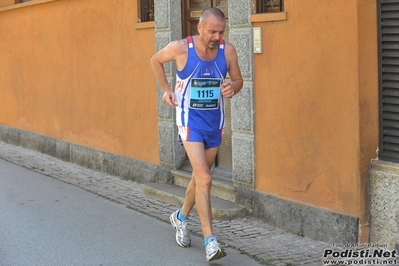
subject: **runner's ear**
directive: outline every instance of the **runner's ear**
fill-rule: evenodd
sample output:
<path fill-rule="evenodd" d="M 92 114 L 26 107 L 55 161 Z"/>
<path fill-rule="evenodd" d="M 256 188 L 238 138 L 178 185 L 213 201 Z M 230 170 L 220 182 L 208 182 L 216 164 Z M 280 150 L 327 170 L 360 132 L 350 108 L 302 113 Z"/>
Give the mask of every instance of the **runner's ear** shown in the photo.
<path fill-rule="evenodd" d="M 200 34 L 201 34 L 202 28 L 202 24 L 200 23 L 197 24 L 197 29 L 199 33 Z"/>

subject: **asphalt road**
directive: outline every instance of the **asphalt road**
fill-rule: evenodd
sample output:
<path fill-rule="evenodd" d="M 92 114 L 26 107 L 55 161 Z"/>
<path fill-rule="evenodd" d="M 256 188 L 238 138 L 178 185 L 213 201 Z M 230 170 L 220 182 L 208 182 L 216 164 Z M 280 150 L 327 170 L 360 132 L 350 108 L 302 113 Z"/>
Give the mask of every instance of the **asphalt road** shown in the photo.
<path fill-rule="evenodd" d="M 0 159 L 0 266 L 50 266 L 73 265 L 80 266 L 121 265 L 125 266 L 134 265 L 176 265 L 180 266 L 187 265 L 243 265 L 247 266 L 260 265 L 257 261 L 231 248 L 226 248 L 227 256 L 220 260 L 209 263 L 205 261 L 205 252 L 202 237 L 193 236 L 192 247 L 183 249 L 175 243 L 175 232 L 171 225 L 146 215 L 130 209 L 125 206 L 98 196 L 82 189 L 36 172 Z"/>

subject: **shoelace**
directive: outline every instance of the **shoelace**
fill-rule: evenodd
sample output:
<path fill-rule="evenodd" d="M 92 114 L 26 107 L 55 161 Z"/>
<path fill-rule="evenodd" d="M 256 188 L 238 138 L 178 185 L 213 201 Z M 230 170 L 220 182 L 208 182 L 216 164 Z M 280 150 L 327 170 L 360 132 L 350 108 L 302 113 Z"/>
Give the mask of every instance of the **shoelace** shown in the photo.
<path fill-rule="evenodd" d="M 208 243 L 208 245 L 206 247 L 207 250 L 210 250 L 219 249 L 219 247 L 218 243 L 216 239 L 211 239 Z"/>
<path fill-rule="evenodd" d="M 188 222 L 186 221 L 182 222 L 181 223 L 180 231 L 183 236 L 186 237 L 189 235 L 187 228 Z"/>

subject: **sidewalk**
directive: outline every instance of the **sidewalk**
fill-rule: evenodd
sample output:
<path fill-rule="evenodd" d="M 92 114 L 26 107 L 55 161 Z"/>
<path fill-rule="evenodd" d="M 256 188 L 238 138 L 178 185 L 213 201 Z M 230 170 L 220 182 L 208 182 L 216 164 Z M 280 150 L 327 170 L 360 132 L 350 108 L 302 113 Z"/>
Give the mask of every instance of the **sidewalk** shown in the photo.
<path fill-rule="evenodd" d="M 169 216 L 177 207 L 159 201 L 148 198 L 143 194 L 143 185 L 135 182 L 124 180 L 118 177 L 95 171 L 72 164 L 38 152 L 7 144 L 0 141 L 0 158 L 74 185 L 106 198 L 125 205 L 130 208 L 169 223 Z M 266 265 L 286 266 L 293 265 L 324 265 L 322 256 L 325 249 L 331 248 L 331 245 L 288 233 L 250 217 L 242 218 L 229 221 L 214 221 L 214 232 L 222 243 L 252 256 L 260 262 Z M 195 213 L 190 218 L 190 231 L 195 234 L 202 235 L 198 217 Z"/>

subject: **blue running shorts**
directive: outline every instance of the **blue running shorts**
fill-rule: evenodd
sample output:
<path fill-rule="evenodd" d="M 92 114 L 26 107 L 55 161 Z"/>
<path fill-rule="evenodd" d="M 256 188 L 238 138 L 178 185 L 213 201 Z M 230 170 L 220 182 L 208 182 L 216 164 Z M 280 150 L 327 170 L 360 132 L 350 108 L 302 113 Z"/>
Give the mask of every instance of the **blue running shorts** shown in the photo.
<path fill-rule="evenodd" d="M 220 146 L 222 142 L 222 138 L 224 133 L 224 129 L 220 129 L 213 131 L 209 131 L 197 129 L 189 128 L 190 127 L 178 126 L 180 142 L 182 139 L 189 142 L 200 142 L 204 144 L 205 150 L 212 148 L 218 147 Z"/>

